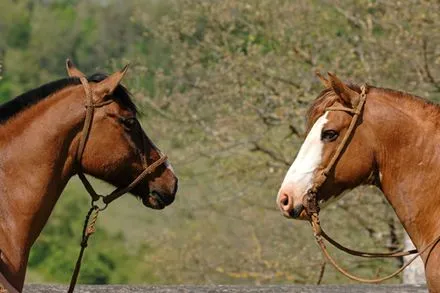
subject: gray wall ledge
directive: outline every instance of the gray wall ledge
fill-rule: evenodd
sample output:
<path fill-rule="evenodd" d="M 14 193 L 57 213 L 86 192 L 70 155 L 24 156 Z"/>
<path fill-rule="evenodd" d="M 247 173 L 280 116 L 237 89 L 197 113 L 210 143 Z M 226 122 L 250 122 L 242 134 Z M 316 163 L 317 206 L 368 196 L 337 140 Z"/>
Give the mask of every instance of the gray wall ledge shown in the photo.
<path fill-rule="evenodd" d="M 425 285 L 416 286 L 418 285 L 322 285 L 318 286 L 310 285 L 287 285 L 247 286 L 219 285 L 204 285 L 196 286 L 192 285 L 164 286 L 143 286 L 121 285 L 77 285 L 75 293 L 102 293 L 106 292 L 127 293 L 149 292 L 153 293 L 173 293 L 171 292 L 186 293 L 194 292 L 201 293 L 224 293 L 228 292 L 237 293 L 276 293 L 294 292 L 303 293 L 339 293 L 343 292 L 358 293 L 383 293 L 388 292 L 411 293 L 427 293 L 428 291 Z M 46 285 L 30 284 L 25 286 L 24 293 L 48 293 L 52 292 L 56 293 L 67 292 L 67 285 Z"/>

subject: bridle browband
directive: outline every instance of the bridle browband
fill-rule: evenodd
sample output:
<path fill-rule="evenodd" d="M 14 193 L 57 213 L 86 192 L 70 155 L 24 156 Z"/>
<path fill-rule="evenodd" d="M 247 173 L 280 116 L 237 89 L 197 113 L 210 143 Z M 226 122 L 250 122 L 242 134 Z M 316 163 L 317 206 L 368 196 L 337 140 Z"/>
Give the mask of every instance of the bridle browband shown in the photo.
<path fill-rule="evenodd" d="M 371 253 L 353 250 L 342 245 L 333 239 L 324 232 L 320 224 L 319 215 L 320 208 L 317 197 L 319 190 L 326 181 L 330 172 L 334 167 L 340 158 L 343 151 L 348 145 L 358 123 L 359 118 L 363 111 L 367 96 L 367 84 L 361 85 L 361 90 L 357 104 L 353 105 L 355 109 L 341 106 L 326 107 L 326 111 L 344 111 L 353 114 L 349 127 L 343 138 L 325 169 L 320 171 L 312 186 L 308 191 L 303 201 L 303 205 L 313 229 L 315 239 L 322 251 L 325 257 L 340 273 L 353 280 L 366 283 L 378 283 L 394 277 L 401 272 L 408 266 L 418 257 L 430 248 L 433 249 L 440 240 L 440 235 L 433 240 L 420 251 L 415 249 L 408 251 L 398 251 L 386 253 Z M 351 274 L 339 266 L 337 262 L 331 257 L 326 248 L 323 238 L 333 245 L 337 248 L 347 253 L 357 256 L 370 258 L 379 257 L 398 257 L 415 254 L 408 262 L 392 274 L 381 278 L 373 279 L 366 279 L 355 276 Z"/>
<path fill-rule="evenodd" d="M 68 291 L 69 293 L 73 292 L 78 277 L 84 250 L 87 246 L 87 242 L 90 235 L 94 233 L 96 220 L 99 212 L 104 210 L 112 202 L 123 195 L 129 192 L 167 160 L 167 156 L 161 153 L 159 159 L 148 165 L 146 157 L 146 137 L 143 135 L 143 154 L 141 154 L 141 159 L 144 170 L 129 184 L 125 187 L 117 188 L 106 196 L 97 193 L 85 175 L 81 163 L 84 152 L 89 136 L 91 127 L 93 122 L 94 112 L 95 109 L 111 104 L 113 100 L 98 102 L 94 102 L 94 93 L 85 77 L 80 77 L 80 81 L 84 89 L 86 98 L 86 105 L 85 103 L 86 113 L 81 138 L 75 156 L 75 169 L 82 183 L 92 199 L 91 203 L 91 207 L 86 217 L 83 230 L 80 253 L 73 273 Z M 102 199 L 103 207 L 98 206 L 98 201 Z M 89 224 L 90 217 L 92 218 Z"/>

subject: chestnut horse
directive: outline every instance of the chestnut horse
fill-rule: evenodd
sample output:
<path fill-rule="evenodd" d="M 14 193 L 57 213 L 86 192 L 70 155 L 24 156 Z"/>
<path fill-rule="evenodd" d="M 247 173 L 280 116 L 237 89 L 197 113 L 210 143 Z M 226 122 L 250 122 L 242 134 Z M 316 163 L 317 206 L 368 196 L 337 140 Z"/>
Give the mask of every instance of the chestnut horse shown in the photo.
<path fill-rule="evenodd" d="M 93 103 L 102 103 L 100 107 L 95 108 L 87 142 L 79 164 L 76 155 L 82 134 L 82 128 L 85 123 L 86 103 L 85 89 L 80 80 L 82 73 L 70 63 L 69 73 L 71 77 L 46 84 L 28 92 L 0 106 L 0 199 L 0 283 L 11 292 L 21 292 L 24 282 L 29 251 L 42 230 L 63 190 L 70 178 L 78 173 L 79 167 L 85 173 L 119 187 L 125 187 L 144 171 L 145 163 L 151 164 L 160 158 L 161 154 L 159 150 L 147 137 L 136 117 L 137 112 L 128 92 L 120 83 L 126 70 L 120 71 L 108 76 L 96 74 L 87 79 L 93 95 Z M 173 202 L 177 189 L 177 178 L 166 160 L 129 192 L 140 198 L 145 206 L 155 209 L 161 209 Z"/>
<path fill-rule="evenodd" d="M 345 191 L 363 184 L 377 185 L 394 209 L 399 219 L 419 251 L 440 235 L 440 177 L 437 172 L 440 168 L 440 107 L 416 96 L 392 90 L 368 86 L 365 104 L 354 129 L 338 159 L 328 173 L 326 179 L 317 191 L 316 196 L 319 203 L 324 203 L 330 199 L 337 198 Z M 329 163 L 347 131 L 353 115 L 350 111 L 334 109 L 354 109 L 359 101 L 361 90 L 359 86 L 345 84 L 329 72 L 329 79 L 319 76 L 326 87 L 315 100 L 308 112 L 308 127 L 307 136 L 294 161 L 287 173 L 278 193 L 277 204 L 285 217 L 299 219 L 310 220 L 306 209 L 309 190 L 316 184 L 319 176 Z M 426 278 L 430 292 L 440 292 L 440 245 L 435 245 L 421 256 L 425 266 Z"/>

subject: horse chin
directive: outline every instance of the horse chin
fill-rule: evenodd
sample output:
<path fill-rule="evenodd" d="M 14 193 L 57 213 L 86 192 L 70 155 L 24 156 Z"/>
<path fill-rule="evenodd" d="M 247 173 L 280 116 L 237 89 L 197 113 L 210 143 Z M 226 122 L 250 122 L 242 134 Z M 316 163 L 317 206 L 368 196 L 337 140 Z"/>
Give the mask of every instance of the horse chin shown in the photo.
<path fill-rule="evenodd" d="M 159 210 L 165 208 L 166 204 L 163 200 L 160 194 L 156 192 L 152 192 L 152 193 L 144 197 L 142 197 L 142 202 L 144 205 L 145 206 L 150 208 Z"/>

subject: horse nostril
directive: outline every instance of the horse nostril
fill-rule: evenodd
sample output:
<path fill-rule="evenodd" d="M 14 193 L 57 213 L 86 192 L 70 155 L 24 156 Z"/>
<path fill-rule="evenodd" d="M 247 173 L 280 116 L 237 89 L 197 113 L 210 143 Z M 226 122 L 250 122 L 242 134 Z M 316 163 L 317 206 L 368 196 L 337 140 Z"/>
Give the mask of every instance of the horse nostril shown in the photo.
<path fill-rule="evenodd" d="M 281 209 L 285 211 L 289 211 L 292 207 L 292 201 L 290 197 L 286 194 L 281 194 L 279 200 L 279 204 Z"/>
<path fill-rule="evenodd" d="M 282 199 L 281 200 L 281 204 L 285 206 L 288 205 L 289 200 L 287 196 Z"/>

